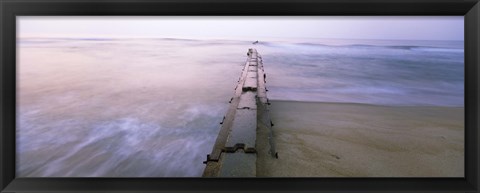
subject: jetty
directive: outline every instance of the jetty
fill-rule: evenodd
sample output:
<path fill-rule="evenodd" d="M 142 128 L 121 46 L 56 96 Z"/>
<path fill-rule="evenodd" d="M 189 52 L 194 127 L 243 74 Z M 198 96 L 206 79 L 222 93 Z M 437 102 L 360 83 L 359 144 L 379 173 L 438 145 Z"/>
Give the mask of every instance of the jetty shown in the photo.
<path fill-rule="evenodd" d="M 247 53 L 247 59 L 235 89 L 234 95 L 230 100 L 230 105 L 228 110 L 221 123 L 221 128 L 211 153 L 207 155 L 207 160 L 203 162 L 206 166 L 202 177 L 256 177 L 256 171 L 257 149 L 256 140 L 268 140 L 270 147 L 268 152 L 273 159 L 278 158 L 273 138 L 272 122 L 269 115 L 269 102 L 267 97 L 266 80 L 266 74 L 264 71 L 262 57 L 258 54 L 256 49 L 250 48 Z M 261 139 L 257 139 L 257 132 L 268 132 L 268 138 Z"/>

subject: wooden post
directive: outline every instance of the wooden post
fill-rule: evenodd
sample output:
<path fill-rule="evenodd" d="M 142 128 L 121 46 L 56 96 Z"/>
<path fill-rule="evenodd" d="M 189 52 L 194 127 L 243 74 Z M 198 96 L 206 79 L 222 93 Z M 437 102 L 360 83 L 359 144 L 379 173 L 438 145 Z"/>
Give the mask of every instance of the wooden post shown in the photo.
<path fill-rule="evenodd" d="M 271 148 L 269 152 L 273 157 L 276 154 L 273 142 L 271 126 L 271 122 L 268 113 L 268 100 L 266 96 L 265 81 L 262 59 L 255 49 L 249 49 L 247 54 L 248 58 L 244 67 L 233 97 L 230 102 L 231 104 L 222 123 L 221 129 L 215 143 L 211 154 L 207 155 L 207 160 L 205 161 L 206 167 L 203 174 L 204 177 L 256 177 L 256 139 L 256 135 L 257 129 L 270 129 L 270 134 L 269 139 L 258 139 L 261 140 L 269 140 Z"/>

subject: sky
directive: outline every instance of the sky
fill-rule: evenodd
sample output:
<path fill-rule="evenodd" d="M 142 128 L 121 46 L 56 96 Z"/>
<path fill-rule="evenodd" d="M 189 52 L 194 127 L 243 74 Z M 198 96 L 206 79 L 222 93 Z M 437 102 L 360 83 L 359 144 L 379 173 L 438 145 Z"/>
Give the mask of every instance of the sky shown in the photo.
<path fill-rule="evenodd" d="M 399 40 L 464 40 L 464 16 L 458 16 L 267 16 L 231 16 L 227 17 L 219 16 L 95 16 L 17 16 L 17 37 L 77 37 L 90 38 L 101 37 L 156 38 L 251 38 L 255 39 L 268 38 L 327 38 L 350 39 L 376 39 Z"/>

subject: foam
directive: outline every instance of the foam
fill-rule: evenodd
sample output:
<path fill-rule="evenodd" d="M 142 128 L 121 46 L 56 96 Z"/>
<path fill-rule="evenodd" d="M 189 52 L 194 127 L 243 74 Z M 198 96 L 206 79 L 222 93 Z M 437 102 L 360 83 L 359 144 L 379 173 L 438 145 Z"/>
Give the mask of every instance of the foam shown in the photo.
<path fill-rule="evenodd" d="M 460 49 L 446 48 L 435 48 L 423 47 L 420 47 L 416 48 L 411 48 L 411 50 L 415 51 L 419 51 L 436 52 L 446 52 L 463 53 L 464 51 L 464 49 Z"/>

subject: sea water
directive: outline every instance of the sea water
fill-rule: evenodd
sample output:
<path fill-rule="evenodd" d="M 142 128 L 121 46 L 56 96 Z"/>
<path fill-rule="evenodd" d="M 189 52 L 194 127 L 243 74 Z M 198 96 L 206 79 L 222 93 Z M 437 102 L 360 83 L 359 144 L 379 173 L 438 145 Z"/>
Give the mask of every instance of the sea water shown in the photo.
<path fill-rule="evenodd" d="M 314 40 L 309 42 L 297 43 L 265 43 L 261 49 L 267 69 L 268 85 L 270 99 L 279 100 L 334 102 L 359 103 L 408 106 L 412 105 L 429 106 L 464 106 L 464 60 L 463 41 L 428 41 L 346 40 L 328 41 Z"/>
<path fill-rule="evenodd" d="M 236 85 L 247 56 L 247 48 L 256 48 L 263 58 L 267 79 L 268 98 L 274 100 L 362 103 L 401 106 L 464 106 L 464 54 L 462 41 L 348 40 L 322 39 L 273 39 L 253 45 L 252 41 L 227 39 L 185 39 L 163 38 L 154 39 L 56 38 L 21 38 L 17 42 L 17 177 L 200 177 L 205 166 L 203 162 L 212 148 Z"/>

